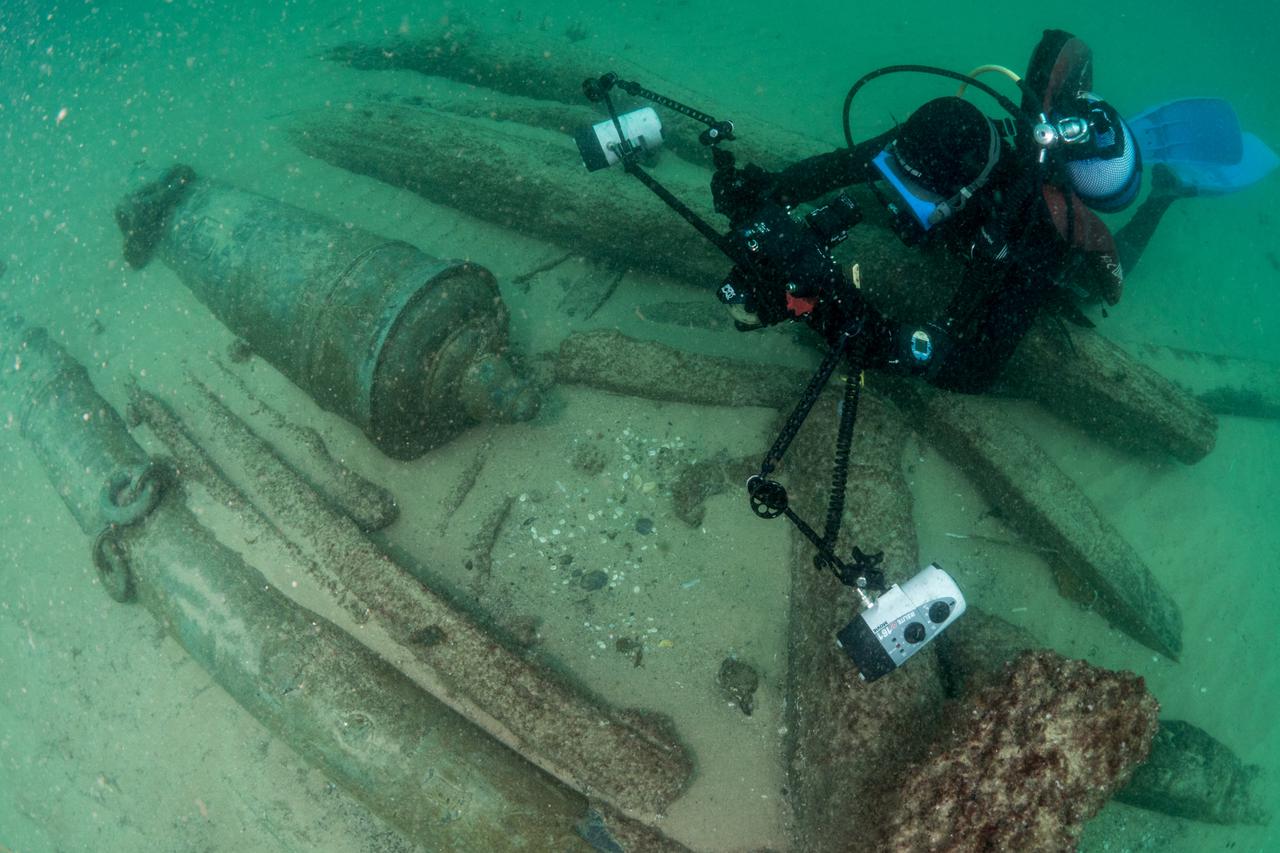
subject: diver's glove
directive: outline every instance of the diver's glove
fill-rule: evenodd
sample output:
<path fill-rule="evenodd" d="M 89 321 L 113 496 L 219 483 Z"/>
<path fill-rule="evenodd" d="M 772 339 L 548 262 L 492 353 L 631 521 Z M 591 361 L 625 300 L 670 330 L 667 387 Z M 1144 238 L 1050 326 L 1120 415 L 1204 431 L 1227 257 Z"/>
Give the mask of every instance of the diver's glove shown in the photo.
<path fill-rule="evenodd" d="M 717 212 L 726 215 L 732 224 L 736 224 L 752 215 L 771 194 L 776 186 L 777 180 L 774 174 L 754 164 L 749 164 L 743 168 L 717 169 L 710 182 L 714 208 Z"/>

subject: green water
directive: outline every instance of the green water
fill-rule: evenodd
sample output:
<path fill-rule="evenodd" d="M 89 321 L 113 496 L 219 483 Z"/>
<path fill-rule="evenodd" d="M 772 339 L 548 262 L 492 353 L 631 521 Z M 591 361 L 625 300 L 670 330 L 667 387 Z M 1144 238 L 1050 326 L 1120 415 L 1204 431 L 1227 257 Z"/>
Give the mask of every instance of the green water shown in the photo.
<path fill-rule="evenodd" d="M 319 51 L 343 41 L 425 33 L 448 19 L 619 54 L 705 95 L 709 112 L 758 116 L 837 145 L 841 99 L 853 78 L 884 63 L 922 62 L 963 70 L 991 61 L 1021 69 L 1043 27 L 1072 29 L 1094 48 L 1096 87 L 1124 113 L 1187 94 L 1228 97 L 1251 132 L 1280 141 L 1276 13 L 1270 4 L 1084 3 L 1050 9 L 1043 4 L 802 4 L 680 2 L 386 4 L 178 2 L 7 2 L 0 7 L 0 310 L 45 327 L 85 365 L 104 396 L 123 410 L 129 378 L 163 390 L 233 339 L 161 264 L 137 272 L 124 266 L 112 212 L 137 162 L 187 162 L 203 173 L 449 256 L 468 257 L 491 268 L 504 283 L 518 345 L 549 348 L 563 329 L 556 299 L 509 289 L 505 283 L 564 252 L 305 157 L 282 131 L 291 111 L 379 89 L 430 97 L 429 81 L 408 72 L 361 73 L 320 61 Z M 269 734 L 224 694 L 142 608 L 114 605 L 94 583 L 89 547 L 6 410 L 0 423 L 0 851 L 379 851 L 416 849 Z M 1260 769 L 1263 799 L 1280 801 L 1280 677 L 1273 620 L 1280 607 L 1280 527 L 1276 522 L 1280 423 L 1223 416 L 1214 452 L 1194 466 L 1132 459 L 1030 410 L 1023 423 L 1129 541 L 1182 610 L 1185 652 L 1175 665 L 1056 596 L 1043 564 L 1023 550 L 980 550 L 950 534 L 984 507 L 966 477 L 919 443 L 915 498 L 921 559 L 953 565 L 972 600 L 1027 628 L 1063 654 L 1143 675 L 1167 717 L 1196 723 Z M 641 493 L 661 535 L 627 544 L 662 549 L 642 567 L 600 545 L 585 554 L 629 578 L 587 612 L 544 575 L 526 575 L 496 602 L 541 617 L 550 655 L 611 701 L 670 713 L 698 752 L 703 775 L 669 826 L 696 850 L 750 849 L 780 842 L 778 745 L 786 583 L 776 563 L 787 558 L 785 531 L 753 521 L 737 493 L 712 499 L 701 530 L 670 527 L 670 507 Z M 654 481 L 648 451 L 759 454 L 769 445 L 772 414 L 620 400 L 580 390 L 559 392 L 527 431 L 474 432 L 412 464 L 391 463 L 348 425 L 310 406 L 259 361 L 252 375 L 282 408 L 316 425 L 334 452 L 396 493 L 405 511 L 387 543 L 422 560 L 461 565 L 469 531 L 435 531 L 440 500 L 476 456 L 493 456 L 482 485 L 514 495 L 538 491 L 553 522 L 557 495 L 585 487 L 565 460 L 579 437 L 598 436 L 613 466 Z M 1167 217 L 1101 332 L 1130 346 L 1147 343 L 1280 363 L 1280 287 L 1274 177 L 1242 194 L 1180 203 Z M 1196 851 L 1280 849 L 1275 828 L 1207 825 L 1113 804 L 1087 827 L 1080 849 Z M 716 667 L 727 652 L 755 659 L 765 679 L 755 717 L 724 710 L 712 687 Z M 869 97 L 867 122 L 885 122 L 935 90 L 895 81 Z M 696 349 L 732 353 L 738 338 L 667 329 L 654 333 Z M 646 632 L 653 626 L 642 669 L 608 650 L 615 633 Z M 630 294 L 621 289 L 601 317 L 637 334 Z M 769 357 L 804 362 L 790 338 L 774 336 Z M 444 585 L 466 590 L 463 570 L 440 568 Z M 661 298 L 663 282 L 638 282 L 644 301 Z"/>

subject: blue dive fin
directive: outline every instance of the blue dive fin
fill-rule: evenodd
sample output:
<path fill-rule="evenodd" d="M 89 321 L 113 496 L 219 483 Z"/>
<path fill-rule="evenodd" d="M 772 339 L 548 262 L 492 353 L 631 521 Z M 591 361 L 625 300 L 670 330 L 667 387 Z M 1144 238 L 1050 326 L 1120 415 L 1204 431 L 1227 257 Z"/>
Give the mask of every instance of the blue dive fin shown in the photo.
<path fill-rule="evenodd" d="M 1137 142 L 1145 163 L 1191 161 L 1229 164 L 1239 162 L 1243 152 L 1240 126 L 1234 110 L 1227 101 L 1215 98 L 1186 98 L 1157 105 L 1127 120 Z"/>
<path fill-rule="evenodd" d="M 1252 134 L 1242 132 L 1234 110 L 1227 101 L 1215 98 L 1186 98 L 1157 105 L 1127 121 L 1146 164 L 1165 163 L 1182 183 L 1195 188 L 1201 195 L 1220 195 L 1237 191 L 1262 179 L 1280 164 L 1280 158 L 1260 139 Z"/>
<path fill-rule="evenodd" d="M 1224 163 L 1185 161 L 1171 161 L 1166 164 L 1183 184 L 1196 187 L 1200 195 L 1220 195 L 1237 191 L 1262 179 L 1280 164 L 1280 157 L 1255 135 L 1245 131 L 1242 135 L 1242 157 L 1237 163 Z"/>

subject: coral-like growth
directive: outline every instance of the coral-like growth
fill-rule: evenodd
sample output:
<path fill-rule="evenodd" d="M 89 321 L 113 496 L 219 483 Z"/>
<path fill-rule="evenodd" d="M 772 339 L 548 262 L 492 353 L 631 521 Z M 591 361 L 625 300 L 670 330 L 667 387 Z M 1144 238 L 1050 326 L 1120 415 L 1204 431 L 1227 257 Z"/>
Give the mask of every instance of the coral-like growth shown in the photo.
<path fill-rule="evenodd" d="M 1025 652 L 1009 664 L 1004 676 L 961 707 L 951 742 L 944 751 L 910 770 L 887 823 L 884 849 L 970 851 L 1023 850 L 1047 851 L 1074 850 L 1084 822 L 1095 814 L 1147 756 L 1157 726 L 1158 704 L 1136 675 L 1105 670 L 1046 651 Z"/>

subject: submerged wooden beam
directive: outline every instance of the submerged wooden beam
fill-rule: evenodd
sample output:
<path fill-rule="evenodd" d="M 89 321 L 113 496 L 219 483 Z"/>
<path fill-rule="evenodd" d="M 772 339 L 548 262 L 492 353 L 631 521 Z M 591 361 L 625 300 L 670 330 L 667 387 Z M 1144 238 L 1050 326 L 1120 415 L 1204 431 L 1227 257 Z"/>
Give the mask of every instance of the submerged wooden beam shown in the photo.
<path fill-rule="evenodd" d="M 1189 465 L 1207 456 L 1216 443 L 1217 420 L 1207 406 L 1097 332 L 1087 329 L 1071 330 L 1069 338 L 1047 321 L 1040 321 L 1023 340 L 1001 380 L 1006 391 L 1035 401 L 1060 417 L 1081 427 L 1086 433 L 1137 453 L 1161 452 Z"/>
<path fill-rule="evenodd" d="M 817 853 L 876 848 L 871 840 L 883 818 L 883 790 L 908 763 L 923 758 L 938 733 L 943 703 L 942 686 L 933 648 L 924 649 L 895 673 L 868 684 L 861 681 L 851 661 L 835 643 L 835 634 L 861 610 L 856 596 L 827 572 L 819 572 L 813 564 L 814 548 L 802 537 L 793 535 L 789 605 L 787 733 L 785 739 L 789 799 L 794 815 L 795 849 Z M 901 468 L 902 451 L 910 429 L 896 408 L 882 396 L 868 391 L 860 402 L 849 471 L 845 513 L 836 551 L 847 558 L 855 544 L 869 553 L 883 550 L 887 583 L 904 582 L 919 570 L 911 492 Z M 829 392 L 814 410 L 783 461 L 779 476 L 791 494 L 791 506 L 811 523 L 819 526 L 825 512 L 838 419 L 837 395 Z"/>
<path fill-rule="evenodd" d="M 551 113 L 557 103 L 586 108 L 589 103 L 583 93 L 583 81 L 613 71 L 623 80 L 634 81 L 652 91 L 725 119 L 732 119 L 740 137 L 734 143 L 734 151 L 744 161 L 755 162 L 767 168 L 775 168 L 834 147 L 738 110 L 729 115 L 716 95 L 733 99 L 734 91 L 700 92 L 665 77 L 616 52 L 604 52 L 527 28 L 518 33 L 504 34 L 452 23 L 422 36 L 401 36 L 343 43 L 323 52 L 323 58 L 363 70 L 410 70 L 489 90 L 543 101 Z M 693 160 L 707 159 L 706 148 L 696 140 L 706 126 L 671 110 L 662 115 L 666 144 Z M 622 111 L 650 103 L 615 90 Z M 597 106 L 586 123 L 604 120 L 609 114 Z M 738 92 L 738 101 L 747 93 Z"/>
<path fill-rule="evenodd" d="M 1063 593 L 1090 606 L 1123 632 L 1151 648 L 1176 660 L 1182 648 L 1182 620 L 1179 608 L 1127 541 L 1108 523 L 1075 484 L 1028 435 L 1010 425 L 997 402 L 982 398 L 937 392 L 918 382 L 881 383 L 912 417 L 912 423 L 945 456 L 964 471 L 1016 531 L 1044 547 Z"/>
<path fill-rule="evenodd" d="M 1129 345 L 1138 360 L 1191 393 L 1211 411 L 1223 415 L 1280 420 L 1280 363 L 1226 356 L 1152 344 Z"/>
<path fill-rule="evenodd" d="M 297 116 L 289 126 L 289 136 L 302 151 L 350 171 L 376 178 L 467 214 L 568 248 L 619 268 L 653 272 L 696 281 L 717 279 L 728 271 L 728 260 L 635 180 L 622 172 L 594 175 L 586 171 L 570 137 L 521 124 L 461 117 L 424 106 L 379 100 L 363 100 L 348 110 L 337 105 Z M 706 171 L 672 160 L 672 169 L 660 171 L 664 184 L 708 218 L 712 217 Z"/>
<path fill-rule="evenodd" d="M 218 469 L 258 506 L 291 544 L 350 593 L 339 602 L 369 629 L 385 636 L 417 664 L 410 672 L 432 695 L 554 777 L 632 817 L 650 820 L 664 811 L 684 789 L 692 772 L 691 758 L 660 719 L 615 711 L 577 686 L 506 648 L 453 606 L 428 589 L 364 538 L 350 520 L 336 514 L 260 439 L 201 385 L 190 401 L 198 416 L 179 420 L 161 402 L 137 392 L 132 402 L 143 417 L 175 451 L 193 443 L 182 438 L 190 435 Z"/>
<path fill-rule="evenodd" d="M 629 337 L 612 329 L 570 334 L 562 341 L 556 363 L 556 377 L 561 382 L 586 385 L 604 390 L 641 397 L 708 405 L 790 407 L 798 399 L 811 375 L 806 371 L 721 357 L 696 354 Z"/>
<path fill-rule="evenodd" d="M 398 515 L 398 505 L 389 491 L 365 478 L 332 456 L 319 432 L 313 428 L 296 423 L 253 391 L 242 376 L 229 368 L 220 359 L 214 358 L 213 363 L 227 382 L 222 384 L 220 393 L 229 408 L 233 408 L 260 435 L 336 509 L 349 517 L 364 531 L 381 530 L 394 522 Z M 227 400 L 227 396 L 236 398 L 234 403 Z"/>

